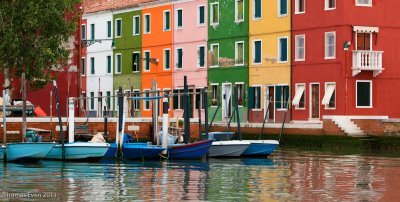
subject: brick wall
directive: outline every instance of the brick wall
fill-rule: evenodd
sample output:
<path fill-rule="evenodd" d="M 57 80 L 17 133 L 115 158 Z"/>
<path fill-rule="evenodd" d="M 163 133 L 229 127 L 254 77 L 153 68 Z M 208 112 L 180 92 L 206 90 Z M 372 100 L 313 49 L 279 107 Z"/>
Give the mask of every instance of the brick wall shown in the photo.
<path fill-rule="evenodd" d="M 346 135 L 332 120 L 328 119 L 324 119 L 323 122 L 323 133 L 327 135 L 337 135 L 344 136 Z"/>

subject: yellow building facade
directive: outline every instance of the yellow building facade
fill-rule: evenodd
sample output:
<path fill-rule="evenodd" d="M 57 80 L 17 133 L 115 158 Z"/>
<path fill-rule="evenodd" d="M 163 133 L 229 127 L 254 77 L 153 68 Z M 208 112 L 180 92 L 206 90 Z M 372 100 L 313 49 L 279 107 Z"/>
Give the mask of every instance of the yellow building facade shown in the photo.
<path fill-rule="evenodd" d="M 262 122 L 266 116 L 269 122 L 282 122 L 284 113 L 286 110 L 290 94 L 291 44 L 291 37 L 290 0 L 276 0 L 272 1 L 260 0 L 250 0 L 249 23 L 249 86 L 251 87 L 249 91 L 249 99 L 255 102 L 250 102 L 249 111 L 249 121 L 256 122 Z M 286 120 L 289 120 L 288 115 Z"/>

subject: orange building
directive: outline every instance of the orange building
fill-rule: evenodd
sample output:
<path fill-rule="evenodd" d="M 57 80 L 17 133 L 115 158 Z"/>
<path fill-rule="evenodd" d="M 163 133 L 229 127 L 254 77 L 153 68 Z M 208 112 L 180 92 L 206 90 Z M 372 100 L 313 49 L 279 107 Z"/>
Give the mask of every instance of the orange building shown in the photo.
<path fill-rule="evenodd" d="M 151 91 L 152 85 L 152 79 L 156 80 L 158 90 L 172 90 L 173 84 L 172 80 L 173 62 L 174 54 L 172 45 L 173 33 L 173 8 L 171 4 L 159 3 L 150 3 L 149 7 L 145 6 L 142 11 L 142 53 L 143 57 L 142 74 L 142 92 Z M 151 117 L 152 113 L 152 107 L 150 101 L 143 100 L 142 115 L 144 117 Z M 162 113 L 162 100 L 160 100 L 159 108 L 160 116 Z M 170 116 L 174 115 L 173 114 L 171 98 L 170 105 Z M 144 96 L 152 96 L 150 94 Z"/>

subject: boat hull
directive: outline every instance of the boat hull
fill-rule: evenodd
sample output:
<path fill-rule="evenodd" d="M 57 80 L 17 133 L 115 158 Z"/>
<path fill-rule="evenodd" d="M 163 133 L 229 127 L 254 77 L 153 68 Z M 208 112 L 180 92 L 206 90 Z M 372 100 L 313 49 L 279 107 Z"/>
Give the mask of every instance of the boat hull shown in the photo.
<path fill-rule="evenodd" d="M 201 138 L 202 139 L 213 139 L 215 141 L 222 141 L 231 140 L 233 137 L 235 133 L 236 132 L 209 132 L 207 137 L 205 133 L 202 133 Z"/>
<path fill-rule="evenodd" d="M 84 142 L 80 143 L 68 143 L 64 144 L 65 150 L 65 159 L 68 160 L 75 160 L 91 158 L 103 158 L 110 146 L 108 143 L 89 143 Z M 58 159 L 58 160 L 62 159 L 62 148 L 61 144 L 56 144 L 47 155 L 46 158 L 49 159 Z"/>
<path fill-rule="evenodd" d="M 165 150 L 165 148 L 160 147 L 153 145 L 147 145 L 147 143 L 123 143 L 122 148 L 122 157 L 126 159 L 150 158 L 153 158 L 158 157 L 161 152 Z M 110 145 L 110 147 L 105 155 L 105 158 L 115 158 L 116 156 L 117 147 L 115 143 Z"/>
<path fill-rule="evenodd" d="M 242 155 L 245 156 L 260 156 L 260 157 L 264 156 L 268 156 L 273 153 L 278 146 L 279 146 L 279 142 L 275 140 L 245 140 L 249 142 L 250 142 L 250 146 L 246 149 Z"/>
<path fill-rule="evenodd" d="M 168 157 L 174 159 L 194 159 L 203 158 L 207 153 L 208 152 L 213 141 L 211 140 L 205 140 L 203 141 L 199 141 L 194 143 L 179 145 L 173 145 L 168 147 Z"/>
<path fill-rule="evenodd" d="M 217 141 L 212 144 L 209 151 L 209 157 L 238 157 L 250 146 L 250 142 L 234 141 Z"/>
<path fill-rule="evenodd" d="M 0 160 L 3 160 L 4 159 L 4 155 L 5 147 L 4 146 L 0 146 Z"/>
<path fill-rule="evenodd" d="M 48 153 L 49 153 L 56 144 L 54 143 L 11 143 L 7 144 L 7 161 L 11 161 L 30 160 L 37 160 L 43 158 L 45 158 Z"/>

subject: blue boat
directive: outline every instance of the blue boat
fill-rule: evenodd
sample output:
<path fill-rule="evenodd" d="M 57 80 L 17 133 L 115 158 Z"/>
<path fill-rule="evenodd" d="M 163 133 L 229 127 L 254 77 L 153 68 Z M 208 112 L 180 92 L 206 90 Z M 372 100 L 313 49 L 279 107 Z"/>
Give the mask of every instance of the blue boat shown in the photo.
<path fill-rule="evenodd" d="M 65 159 L 68 160 L 76 160 L 92 158 L 103 158 L 110 146 L 108 143 L 103 143 L 81 142 L 75 142 L 73 143 L 68 143 L 64 144 L 65 152 Z M 56 144 L 47 155 L 46 158 L 49 159 L 55 159 L 59 160 L 62 159 L 62 145 L 60 144 Z"/>
<path fill-rule="evenodd" d="M 5 146 L 0 145 L 0 160 L 4 159 L 4 156 Z"/>
<path fill-rule="evenodd" d="M 52 149 L 56 144 L 57 143 L 8 143 L 6 149 L 7 161 L 12 161 L 37 160 L 43 158 L 47 157 L 46 156 Z"/>
<path fill-rule="evenodd" d="M 165 150 L 165 148 L 153 145 L 149 145 L 146 143 L 123 143 L 122 146 L 122 157 L 125 159 L 129 159 L 150 158 L 154 158 L 158 157 L 161 152 Z M 115 158 L 116 156 L 117 146 L 114 142 L 110 147 L 105 155 L 105 158 Z"/>
<path fill-rule="evenodd" d="M 205 141 L 200 141 L 188 144 L 179 144 L 169 145 L 167 150 L 168 154 L 168 158 L 177 159 L 194 159 L 201 158 L 205 156 L 209 150 L 213 140 L 203 140 Z"/>
<path fill-rule="evenodd" d="M 279 142 L 275 140 L 244 140 L 242 141 L 250 142 L 250 146 L 243 152 L 242 156 L 257 156 L 264 157 L 268 156 L 273 153 L 278 146 L 279 146 Z"/>

